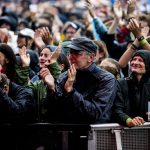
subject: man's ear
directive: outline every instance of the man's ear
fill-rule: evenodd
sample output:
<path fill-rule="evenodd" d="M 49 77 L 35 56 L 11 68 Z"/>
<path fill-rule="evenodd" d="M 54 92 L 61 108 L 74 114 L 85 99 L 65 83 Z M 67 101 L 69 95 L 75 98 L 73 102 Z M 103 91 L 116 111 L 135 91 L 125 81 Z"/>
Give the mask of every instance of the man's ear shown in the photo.
<path fill-rule="evenodd" d="M 95 54 L 93 53 L 92 52 L 89 56 L 90 60 L 89 58 L 89 62 L 93 62 L 95 59 Z"/>

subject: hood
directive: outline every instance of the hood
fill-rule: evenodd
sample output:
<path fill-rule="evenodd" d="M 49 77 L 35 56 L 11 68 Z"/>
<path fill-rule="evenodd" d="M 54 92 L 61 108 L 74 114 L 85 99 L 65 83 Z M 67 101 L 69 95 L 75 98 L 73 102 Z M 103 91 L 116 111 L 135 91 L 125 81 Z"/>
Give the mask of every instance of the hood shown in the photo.
<path fill-rule="evenodd" d="M 131 60 L 132 62 L 132 60 L 135 56 L 139 56 L 143 58 L 145 66 L 146 72 L 146 73 L 144 74 L 149 75 L 150 78 L 150 52 L 147 50 L 137 50 L 139 51 L 135 52 Z"/>
<path fill-rule="evenodd" d="M 56 50 L 57 46 L 51 45 L 47 45 L 46 48 L 50 49 L 51 52 L 54 52 Z"/>

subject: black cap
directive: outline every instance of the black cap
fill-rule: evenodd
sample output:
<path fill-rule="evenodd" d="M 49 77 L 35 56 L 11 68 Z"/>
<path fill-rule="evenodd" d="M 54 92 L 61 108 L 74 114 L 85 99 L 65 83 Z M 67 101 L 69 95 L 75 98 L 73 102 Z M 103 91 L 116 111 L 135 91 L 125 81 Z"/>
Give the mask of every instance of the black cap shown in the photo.
<path fill-rule="evenodd" d="M 15 19 L 11 16 L 0 16 L 0 24 L 1 26 L 4 22 L 5 23 L 9 24 L 12 31 L 15 31 L 16 29 L 17 23 Z"/>
<path fill-rule="evenodd" d="M 73 39 L 70 44 L 65 47 L 67 47 L 77 51 L 83 51 L 84 50 L 91 53 L 95 53 L 96 54 L 97 49 L 97 45 L 90 39 L 85 37 L 81 37 L 79 38 Z"/>

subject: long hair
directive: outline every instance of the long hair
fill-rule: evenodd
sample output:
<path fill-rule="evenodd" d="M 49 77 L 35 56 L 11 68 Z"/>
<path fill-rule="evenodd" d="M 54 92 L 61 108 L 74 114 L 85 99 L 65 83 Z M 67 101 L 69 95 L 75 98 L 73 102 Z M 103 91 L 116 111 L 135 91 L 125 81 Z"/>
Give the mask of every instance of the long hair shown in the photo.
<path fill-rule="evenodd" d="M 68 59 L 66 55 L 62 53 L 60 53 L 59 57 L 57 59 L 58 64 L 64 64 L 64 70 L 63 68 L 62 72 L 66 71 L 70 68 L 70 64 Z"/>

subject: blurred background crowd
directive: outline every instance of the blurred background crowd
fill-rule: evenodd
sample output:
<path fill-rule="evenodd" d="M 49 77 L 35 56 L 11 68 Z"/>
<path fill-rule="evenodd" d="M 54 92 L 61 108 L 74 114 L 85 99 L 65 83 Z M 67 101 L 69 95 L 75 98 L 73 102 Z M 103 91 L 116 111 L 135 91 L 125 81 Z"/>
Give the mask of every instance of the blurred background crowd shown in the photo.
<path fill-rule="evenodd" d="M 0 27 L 5 27 L 1 25 L 5 22 L 10 25 L 11 30 L 16 32 L 20 30 L 25 27 L 28 27 L 33 29 L 34 31 L 38 26 L 42 26 L 43 24 L 47 24 L 52 32 L 55 33 L 55 37 L 57 41 L 61 39 L 60 34 L 58 34 L 64 30 L 64 24 L 68 21 L 73 21 L 77 26 L 82 28 L 84 30 L 92 31 L 91 22 L 91 18 L 85 5 L 85 0 L 25 0 L 27 1 L 21 0 L 0 0 L 0 15 L 3 16 L 8 16 L 11 18 L 6 18 L 0 17 Z M 108 25 L 111 23 L 107 21 L 110 20 L 114 17 L 113 6 L 115 0 L 91 0 L 92 5 L 93 4 L 95 11 L 96 16 L 100 17 L 101 20 Z M 134 13 L 135 15 L 148 14 L 150 13 L 150 0 L 137 0 L 136 3 L 136 7 Z M 121 2 L 122 8 L 125 9 L 126 1 L 122 0 L 120 0 Z M 86 33 L 89 35 L 90 33 L 91 32 Z M 118 42 L 122 42 L 121 40 Z"/>

